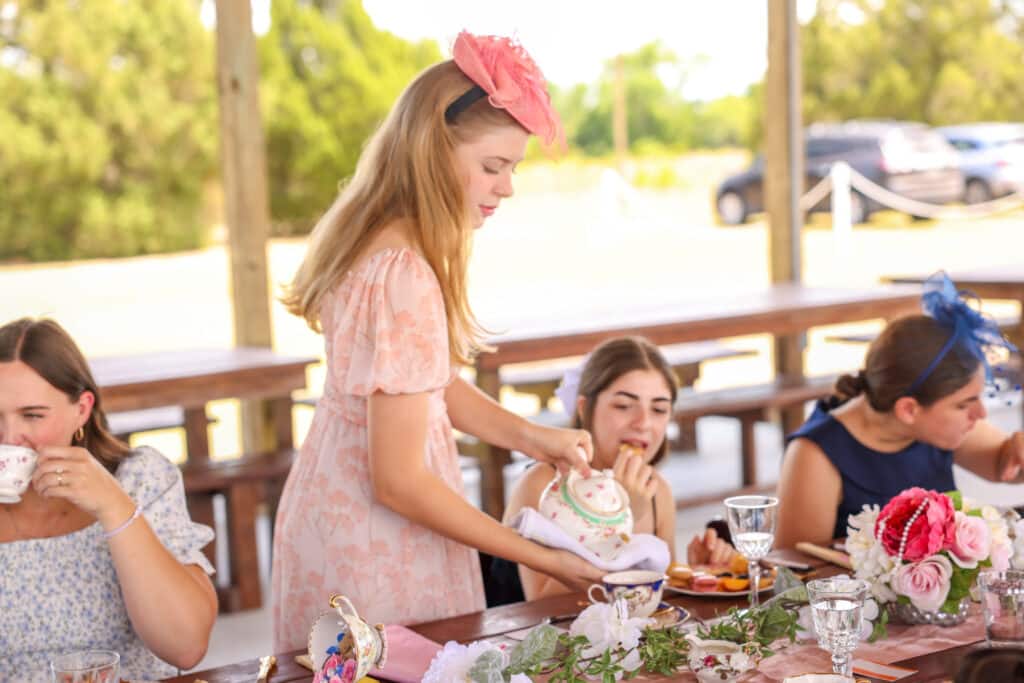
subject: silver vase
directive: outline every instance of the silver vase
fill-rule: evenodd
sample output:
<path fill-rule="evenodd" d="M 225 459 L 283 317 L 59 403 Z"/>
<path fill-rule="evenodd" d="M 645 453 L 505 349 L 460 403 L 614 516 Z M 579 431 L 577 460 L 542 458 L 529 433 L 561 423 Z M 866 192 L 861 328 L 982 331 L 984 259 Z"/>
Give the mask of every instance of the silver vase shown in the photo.
<path fill-rule="evenodd" d="M 963 597 L 960 602 L 957 611 L 952 613 L 937 610 L 933 611 L 920 610 L 911 604 L 902 604 L 898 602 L 888 603 L 890 621 L 909 625 L 919 625 L 926 624 L 942 626 L 952 626 L 960 624 L 966 620 L 970 603 L 969 597 Z"/>

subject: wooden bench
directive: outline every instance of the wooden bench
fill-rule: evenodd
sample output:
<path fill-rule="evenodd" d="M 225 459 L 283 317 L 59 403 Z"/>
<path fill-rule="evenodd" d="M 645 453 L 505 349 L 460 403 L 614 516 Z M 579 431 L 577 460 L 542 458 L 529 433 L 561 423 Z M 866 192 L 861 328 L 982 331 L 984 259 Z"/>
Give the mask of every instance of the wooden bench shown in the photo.
<path fill-rule="evenodd" d="M 769 411 L 798 405 L 830 395 L 836 378 L 832 375 L 805 379 L 798 383 L 782 380 L 778 380 L 764 384 L 709 391 L 693 391 L 682 393 L 674 406 L 674 413 L 677 418 L 697 419 L 701 417 L 717 415 L 737 418 L 740 422 L 741 436 L 742 486 L 747 487 L 757 486 L 757 458 L 754 428 L 756 422 L 769 419 Z"/>
<path fill-rule="evenodd" d="M 281 490 L 296 456 L 294 448 L 281 451 L 254 455 L 227 460 L 186 462 L 181 468 L 189 510 L 193 520 L 215 528 L 213 500 L 216 495 L 224 495 L 227 512 L 227 537 L 230 561 L 230 583 L 227 589 L 218 589 L 222 612 L 261 607 L 262 599 L 256 537 L 256 522 L 260 506 L 266 505 L 273 526 Z M 203 550 L 209 560 L 215 565 L 217 538 Z"/>
<path fill-rule="evenodd" d="M 179 406 L 165 406 L 154 408 L 116 412 L 107 415 L 109 431 L 120 439 L 128 441 L 133 434 L 166 429 L 185 428 L 185 410 Z M 207 417 L 207 424 L 215 423 L 216 419 Z"/>
<path fill-rule="evenodd" d="M 562 360 L 552 362 L 502 366 L 499 375 L 502 385 L 511 387 L 515 392 L 535 395 L 539 399 L 542 414 L 546 409 L 548 402 L 553 397 L 566 371 L 578 365 L 578 361 L 571 365 Z M 707 361 L 741 357 L 756 354 L 754 350 L 733 348 L 716 341 L 701 341 L 662 346 L 660 350 L 674 370 L 681 387 L 691 386 L 699 377 L 701 364 Z M 697 449 L 695 424 L 684 420 L 677 420 L 679 434 L 674 445 L 681 450 L 693 450 Z"/>

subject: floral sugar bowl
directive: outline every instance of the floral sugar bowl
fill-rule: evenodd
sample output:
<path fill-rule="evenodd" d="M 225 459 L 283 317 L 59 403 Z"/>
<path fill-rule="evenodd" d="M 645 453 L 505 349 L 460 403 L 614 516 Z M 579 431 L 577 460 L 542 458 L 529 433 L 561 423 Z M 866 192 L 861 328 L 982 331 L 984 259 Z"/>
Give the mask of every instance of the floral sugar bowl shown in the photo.
<path fill-rule="evenodd" d="M 358 614 L 348 598 L 335 594 L 330 597 L 331 609 L 322 613 L 311 629 L 308 641 L 308 653 L 315 672 L 314 683 L 353 683 L 362 679 L 374 668 L 383 668 L 387 653 L 387 643 L 383 625 L 370 626 Z"/>
<path fill-rule="evenodd" d="M 543 516 L 553 521 L 570 536 L 577 540 L 600 557 L 607 559 L 613 556 L 618 548 L 628 541 L 633 529 L 633 521 L 628 494 L 616 480 L 611 470 L 595 471 L 586 479 L 575 470 L 571 470 L 567 477 L 558 476 L 550 482 L 541 495 L 538 508 Z"/>
<path fill-rule="evenodd" d="M 692 634 L 686 637 L 690 642 L 688 661 L 690 669 L 702 683 L 728 683 L 735 680 L 744 673 L 754 668 L 759 658 L 756 652 L 756 643 L 739 644 L 734 642 L 722 640 L 703 640 Z"/>

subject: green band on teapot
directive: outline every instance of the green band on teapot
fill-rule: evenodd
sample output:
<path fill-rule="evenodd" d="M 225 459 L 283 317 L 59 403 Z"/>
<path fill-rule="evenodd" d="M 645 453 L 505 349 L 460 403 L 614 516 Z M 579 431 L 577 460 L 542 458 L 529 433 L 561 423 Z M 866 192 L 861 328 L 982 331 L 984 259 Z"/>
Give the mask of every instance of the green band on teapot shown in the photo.
<path fill-rule="evenodd" d="M 624 507 L 620 513 L 615 517 L 611 518 L 602 518 L 586 511 L 569 496 L 567 483 L 561 487 L 561 494 L 562 498 L 574 511 L 578 515 L 591 522 L 600 526 L 605 526 L 616 525 L 622 523 L 626 520 L 626 511 L 629 509 Z"/>

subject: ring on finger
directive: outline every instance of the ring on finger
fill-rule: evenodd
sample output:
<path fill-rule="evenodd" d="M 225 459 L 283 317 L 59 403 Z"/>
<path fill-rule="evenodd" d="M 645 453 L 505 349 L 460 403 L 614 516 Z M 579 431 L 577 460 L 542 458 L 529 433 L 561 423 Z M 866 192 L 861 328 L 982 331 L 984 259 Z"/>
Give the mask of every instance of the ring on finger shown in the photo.
<path fill-rule="evenodd" d="M 58 471 L 57 478 L 57 485 L 60 486 L 64 486 L 65 484 L 62 474 L 62 472 Z"/>

